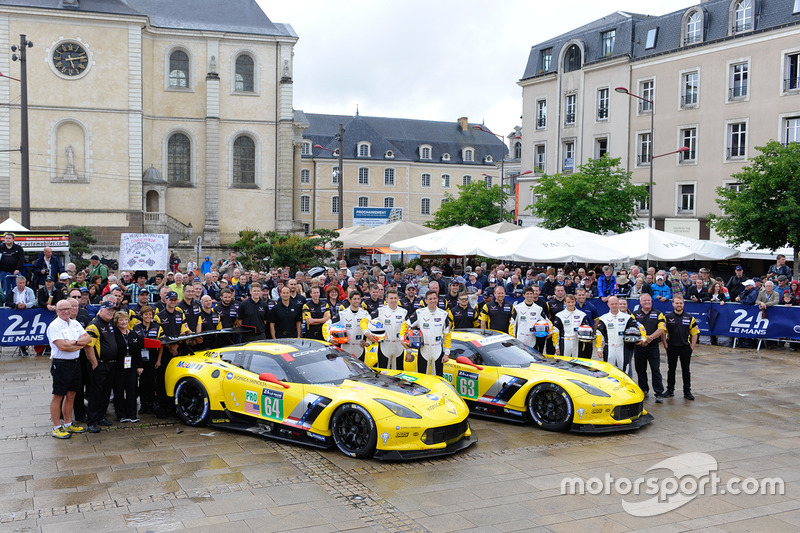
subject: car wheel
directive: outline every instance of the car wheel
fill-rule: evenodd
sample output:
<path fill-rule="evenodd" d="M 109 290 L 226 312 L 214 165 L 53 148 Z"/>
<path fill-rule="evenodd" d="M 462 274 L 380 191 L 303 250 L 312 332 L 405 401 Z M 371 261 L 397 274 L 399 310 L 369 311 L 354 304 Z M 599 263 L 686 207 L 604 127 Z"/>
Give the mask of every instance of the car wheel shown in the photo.
<path fill-rule="evenodd" d="M 208 395 L 204 386 L 197 380 L 193 378 L 188 378 L 181 381 L 177 386 L 175 390 L 175 400 L 176 410 L 179 417 L 185 424 L 192 426 L 200 426 L 205 425 L 208 419 L 210 410 Z"/>
<path fill-rule="evenodd" d="M 359 458 L 371 457 L 374 453 L 376 447 L 377 437 L 376 425 L 371 415 L 364 407 L 354 404 L 347 404 L 337 409 L 332 418 L 331 429 L 334 441 L 339 449 L 348 456 Z"/>
<path fill-rule="evenodd" d="M 531 390 L 527 400 L 528 412 L 534 422 L 542 428 L 549 431 L 565 431 L 572 425 L 573 411 L 573 403 L 567 392 L 559 385 L 552 383 L 540 383 Z"/>

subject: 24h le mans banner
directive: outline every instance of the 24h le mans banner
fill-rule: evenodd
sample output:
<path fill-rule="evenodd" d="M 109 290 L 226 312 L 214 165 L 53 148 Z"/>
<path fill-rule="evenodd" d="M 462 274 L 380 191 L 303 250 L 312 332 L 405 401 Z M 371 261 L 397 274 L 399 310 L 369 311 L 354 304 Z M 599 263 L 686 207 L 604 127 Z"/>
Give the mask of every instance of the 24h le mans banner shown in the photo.
<path fill-rule="evenodd" d="M 5 308 L 0 310 L 0 346 L 31 346 L 49 344 L 46 335 L 46 330 L 51 321 L 55 319 L 56 313 L 43 308 L 19 310 Z"/>

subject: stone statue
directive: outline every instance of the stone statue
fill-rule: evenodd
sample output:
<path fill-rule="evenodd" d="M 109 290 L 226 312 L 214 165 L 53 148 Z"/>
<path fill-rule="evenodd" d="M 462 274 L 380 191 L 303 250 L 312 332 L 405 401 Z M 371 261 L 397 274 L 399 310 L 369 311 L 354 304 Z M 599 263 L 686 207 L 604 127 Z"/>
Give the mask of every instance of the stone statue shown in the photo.
<path fill-rule="evenodd" d="M 64 180 L 77 180 L 77 175 L 74 168 L 74 150 L 72 146 L 68 145 L 65 150 L 67 159 L 67 165 L 65 173 L 63 177 Z"/>
<path fill-rule="evenodd" d="M 212 55 L 210 59 L 209 66 L 209 73 L 217 73 L 217 64 L 215 56 Z"/>

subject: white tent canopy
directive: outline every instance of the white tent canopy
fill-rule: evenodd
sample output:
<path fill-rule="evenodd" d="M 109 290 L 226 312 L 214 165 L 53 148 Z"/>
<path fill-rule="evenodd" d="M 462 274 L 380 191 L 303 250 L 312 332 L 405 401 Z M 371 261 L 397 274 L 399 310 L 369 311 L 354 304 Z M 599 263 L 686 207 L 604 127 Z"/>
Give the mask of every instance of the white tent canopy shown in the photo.
<path fill-rule="evenodd" d="M 520 230 L 522 227 L 505 221 L 490 225 L 480 229 L 494 233 L 499 234 Z"/>
<path fill-rule="evenodd" d="M 529 227 L 499 235 L 493 239 L 478 246 L 477 253 L 484 256 L 515 261 L 538 262 L 611 262 L 627 261 L 629 257 L 627 253 L 611 248 L 599 243 L 597 239 L 585 239 L 578 236 L 567 238 L 555 232 L 539 227 Z"/>
<path fill-rule="evenodd" d="M 431 233 L 436 230 L 407 221 L 399 221 L 369 229 L 352 234 L 346 242 L 345 247 L 358 248 L 369 248 L 388 247 L 393 242 Z"/>
<path fill-rule="evenodd" d="M 348 227 L 336 230 L 339 234 L 338 240 L 344 242 L 343 247 L 346 248 L 352 247 L 348 244 L 353 240 L 354 236 L 362 232 L 370 229 L 369 227 L 362 225 L 358 225 L 356 226 Z"/>
<path fill-rule="evenodd" d="M 449 255 L 464 256 L 477 254 L 479 244 L 497 237 L 497 234 L 485 230 L 472 227 L 468 225 L 448 227 L 425 235 L 390 243 L 390 248 L 394 250 L 410 251 L 438 255 Z"/>
<path fill-rule="evenodd" d="M 25 232 L 30 231 L 23 226 L 12 219 L 8 218 L 0 224 L 0 233 L 11 232 Z"/>
<path fill-rule="evenodd" d="M 774 250 L 755 248 L 748 242 L 736 247 L 740 253 L 741 258 L 749 259 L 770 260 L 775 260 L 778 254 L 783 254 L 789 262 L 793 261 L 794 255 L 794 248 L 790 247 L 784 247 Z"/>
<path fill-rule="evenodd" d="M 606 237 L 598 237 L 601 243 L 627 253 L 632 259 L 662 261 L 720 260 L 738 256 L 738 250 L 723 245 L 676 235 L 649 228 L 644 228 L 625 233 Z"/>

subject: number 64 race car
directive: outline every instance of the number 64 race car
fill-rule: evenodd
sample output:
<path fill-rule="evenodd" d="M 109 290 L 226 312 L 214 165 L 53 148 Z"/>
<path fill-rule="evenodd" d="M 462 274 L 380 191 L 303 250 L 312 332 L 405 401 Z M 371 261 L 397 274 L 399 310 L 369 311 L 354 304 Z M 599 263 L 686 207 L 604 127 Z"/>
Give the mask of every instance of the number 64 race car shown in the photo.
<path fill-rule="evenodd" d="M 487 330 L 472 329 L 453 331 L 450 361 L 444 364 L 444 378 L 450 381 L 475 414 L 524 422 L 531 420 L 541 428 L 552 431 L 605 432 L 640 428 L 654 420 L 643 408 L 644 393 L 628 376 L 612 365 L 597 360 L 544 357 L 508 334 Z"/>
<path fill-rule="evenodd" d="M 336 445 L 343 453 L 356 458 L 372 457 L 389 460 L 410 459 L 450 454 L 476 443 L 467 420 L 469 409 L 451 386 L 440 378 L 393 371 L 378 372 L 338 348 L 319 341 L 303 339 L 282 339 L 227 347 L 171 359 L 166 370 L 166 390 L 174 399 L 178 415 L 184 423 L 194 426 L 208 424 L 251 432 L 263 436 L 327 448 Z"/>

